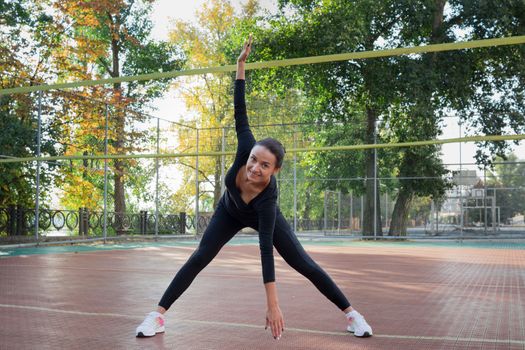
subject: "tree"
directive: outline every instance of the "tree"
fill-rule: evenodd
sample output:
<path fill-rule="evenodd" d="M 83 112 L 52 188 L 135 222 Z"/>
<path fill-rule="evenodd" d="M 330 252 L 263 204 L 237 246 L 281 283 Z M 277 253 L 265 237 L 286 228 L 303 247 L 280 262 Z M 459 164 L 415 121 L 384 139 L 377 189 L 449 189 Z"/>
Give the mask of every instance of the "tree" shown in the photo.
<path fill-rule="evenodd" d="M 237 19 L 232 6 L 229 1 L 215 0 L 208 4 L 204 4 L 197 14 L 198 21 L 196 25 L 180 21 L 175 22 L 174 28 L 169 35 L 174 45 L 180 45 L 185 51 L 187 58 L 186 67 L 190 69 L 198 67 L 215 66 L 228 64 L 227 58 L 221 50 L 221 46 L 231 28 Z M 219 127 L 225 125 L 231 125 L 232 121 L 230 88 L 231 84 L 231 79 L 229 75 L 209 75 L 185 77 L 177 85 L 185 101 L 187 108 L 197 114 L 198 118 L 195 123 L 196 127 L 200 129 L 198 143 L 198 151 L 221 151 L 222 135 Z M 204 184 L 205 191 L 199 195 L 206 197 L 205 193 L 211 190 L 212 205 L 208 209 L 214 208 L 217 204 L 221 194 L 221 174 L 224 170 L 220 158 L 210 157 L 199 157 L 199 182 Z M 195 171 L 195 164 L 194 159 L 179 159 L 180 164 L 183 168 L 183 177 L 190 180 L 193 176 Z M 181 149 L 196 151 L 197 137 L 196 132 L 190 137 L 184 136 L 179 139 Z M 182 187 L 180 191 L 194 193 L 193 181 L 185 181 L 189 186 Z M 179 191 L 175 196 L 181 196 Z"/>
<path fill-rule="evenodd" d="M 435 139 L 440 133 L 441 112 L 446 105 L 442 96 L 448 93 L 441 83 L 443 75 L 452 75 L 448 64 L 440 64 L 439 62 L 455 62 L 458 57 L 456 52 L 440 54 L 435 53 L 422 55 L 421 59 L 413 59 L 402 57 L 398 58 L 401 75 L 401 84 L 398 85 L 401 108 L 397 108 L 398 113 L 390 114 L 387 120 L 392 142 L 408 142 L 416 140 L 425 140 Z M 446 189 L 450 188 L 451 184 L 447 182 L 445 176 L 448 172 L 444 167 L 439 156 L 439 146 L 426 146 L 402 149 L 398 154 L 399 181 L 397 196 L 388 235 L 406 235 L 408 217 L 411 205 L 416 196 L 421 197 L 429 196 L 434 200 L 439 201 L 444 197 Z M 449 23 L 444 23 L 445 0 L 436 0 L 427 3 L 420 15 L 420 22 L 414 20 L 411 24 L 431 44 L 436 44 L 454 40 L 453 34 L 449 29 Z M 413 89 L 413 76 L 417 76 L 418 89 Z"/>
<path fill-rule="evenodd" d="M 454 106 L 471 131 L 477 134 L 488 134 L 495 135 L 506 134 L 512 131 L 518 133 L 525 133 L 525 49 L 524 45 L 511 45 L 470 51 L 462 63 L 465 71 L 464 78 L 467 88 L 463 93 L 459 93 Z M 462 26 L 467 34 L 467 38 L 472 40 L 499 37 L 525 35 L 525 2 L 518 0 L 501 1 L 489 0 L 478 3 L 456 0 L 449 3 L 457 13 L 457 20 Z M 479 163 L 489 165 L 498 156 L 504 158 L 509 152 L 510 142 L 483 142 L 478 144 L 478 151 L 476 157 Z"/>
<path fill-rule="evenodd" d="M 183 78 L 175 84 L 186 104 L 187 108 L 198 116 L 194 122 L 196 127 L 203 130 L 199 132 L 197 145 L 197 129 L 179 130 L 178 138 L 179 148 L 182 152 L 195 151 L 203 152 L 208 151 L 221 151 L 222 134 L 219 128 L 227 120 L 231 121 L 229 88 L 231 80 L 228 75 L 203 75 Z M 198 21 L 196 25 L 182 21 L 176 21 L 170 33 L 171 42 L 182 47 L 187 58 L 186 69 L 227 64 L 226 58 L 220 50 L 220 46 L 230 27 L 234 24 L 235 18 L 234 9 L 228 1 L 214 1 L 209 4 L 205 4 L 197 13 Z M 200 197 L 206 202 L 211 190 L 212 204 L 204 210 L 209 210 L 216 205 L 221 193 L 220 174 L 224 171 L 220 158 L 204 157 L 199 157 L 199 182 L 205 185 L 199 192 Z M 171 196 L 176 198 L 179 206 L 178 210 L 186 210 L 195 194 L 195 159 L 190 158 L 177 160 L 182 173 L 183 185 Z"/>
<path fill-rule="evenodd" d="M 50 21 L 40 3 L 20 1 L 0 1 L 0 10 L 2 14 L 0 21 L 0 89 L 16 87 L 23 85 L 39 83 L 48 72 L 42 63 L 46 57 L 46 38 L 41 35 L 43 29 Z M 0 96 L 0 147 L 2 157 L 31 157 L 36 155 L 37 112 L 39 99 L 37 94 L 14 94 Z M 13 205 L 19 205 L 27 207 L 34 207 L 35 198 L 36 168 L 30 163 L 7 163 L 0 165 L 0 206 Z M 54 147 L 56 130 L 50 120 L 43 120 L 42 131 L 41 150 L 43 154 L 56 155 L 57 151 Z M 41 188 L 43 197 L 55 178 L 55 163 L 44 163 L 40 174 Z M 47 113 L 46 101 L 44 96 L 42 108 L 42 114 Z M 29 35 L 22 35 L 25 31 Z"/>
<path fill-rule="evenodd" d="M 430 86 L 424 94 L 408 94 L 409 88 L 424 83 L 428 76 L 417 76 L 413 71 L 419 66 L 419 71 L 428 64 L 425 58 L 387 58 L 322 64 L 283 70 L 279 74 L 269 73 L 285 86 L 290 84 L 303 90 L 308 98 L 308 112 L 305 118 L 325 126 L 324 130 L 316 135 L 314 145 L 331 145 L 363 143 L 369 144 L 395 139 L 412 141 L 434 137 L 439 133 L 439 117 L 435 115 L 438 105 L 429 105 L 427 109 L 422 108 L 435 90 Z M 294 15 L 284 18 L 283 14 L 272 22 L 273 26 L 266 34 L 266 59 L 288 58 L 380 49 L 420 44 L 432 41 L 432 28 L 436 3 L 432 1 L 415 3 L 407 1 L 389 1 L 379 2 L 363 0 L 354 2 L 338 1 L 325 2 L 309 1 L 280 1 L 282 9 Z M 427 168 L 426 172 L 438 178 L 444 171 L 432 172 L 441 168 L 437 148 L 428 148 L 422 151 L 408 150 L 401 155 L 391 151 L 377 151 L 379 173 L 375 174 L 374 151 L 316 154 L 310 157 L 311 172 L 322 177 L 365 178 L 363 183 L 338 183 L 341 191 L 365 192 L 365 205 L 363 233 L 367 235 L 375 233 L 381 235 L 380 207 L 376 207 L 374 220 L 374 204 L 379 205 L 379 181 L 372 180 L 377 176 L 405 175 L 414 171 L 414 164 L 421 165 L 420 169 Z M 397 226 L 402 231 L 406 224 L 406 218 L 415 186 L 408 184 L 398 197 L 397 215 L 402 219 Z M 424 189 L 423 194 L 439 183 L 421 183 L 417 185 Z M 388 118 L 393 115 L 404 116 L 405 121 L 396 123 Z M 413 125 L 413 129 L 390 130 L 392 127 Z M 326 188 L 334 187 L 334 182 L 325 184 Z M 382 121 L 376 134 L 377 120 Z M 390 189 L 394 184 L 383 181 Z M 374 230 L 374 221 L 378 224 Z"/>
<path fill-rule="evenodd" d="M 61 33 L 63 46 L 54 52 L 54 64 L 64 79 L 89 79 L 107 77 L 116 77 L 174 70 L 180 68 L 182 58 L 177 48 L 169 43 L 152 41 L 149 37 L 152 27 L 149 17 L 152 1 L 111 1 L 81 2 L 69 0 L 53 2 L 59 20 L 54 31 Z M 158 97 L 168 88 L 169 78 L 151 81 L 131 82 L 127 84 L 115 83 L 109 91 L 101 86 L 81 90 L 74 96 L 69 96 L 68 102 L 63 105 L 64 112 L 79 119 L 72 135 L 66 132 L 64 138 L 74 137 L 67 144 L 76 146 L 65 151 L 71 153 L 99 154 L 103 152 L 103 140 L 105 107 L 104 100 L 110 104 L 110 152 L 124 154 L 137 149 L 146 135 L 136 126 L 146 118 L 139 112 L 147 111 L 148 102 Z M 126 213 L 125 182 L 129 177 L 128 167 L 141 165 L 136 161 L 117 160 L 113 160 L 113 170 L 114 210 L 118 213 Z M 96 179 L 88 179 L 87 174 L 82 171 L 84 181 L 92 183 Z M 97 100 L 103 101 L 95 108 L 89 108 Z M 71 179 L 70 186 L 74 186 L 78 181 Z"/>
<path fill-rule="evenodd" d="M 174 44 L 182 46 L 188 58 L 187 68 L 227 65 L 236 61 L 240 48 L 252 29 L 256 29 L 255 24 L 258 18 L 258 1 L 247 1 L 240 14 L 236 13 L 229 1 L 215 0 L 205 5 L 197 12 L 198 21 L 196 25 L 182 21 L 176 21 L 171 36 Z M 225 151 L 235 151 L 236 143 L 233 115 L 233 77 L 229 74 L 204 75 L 188 77 L 179 82 L 176 86 L 180 91 L 188 110 L 194 113 L 195 119 L 191 120 L 199 130 L 198 141 L 198 152 L 210 152 L 223 151 L 223 139 Z M 281 137 L 285 132 L 275 132 L 275 128 L 258 126 L 262 124 L 270 124 L 289 119 L 300 107 L 293 97 L 277 101 L 275 93 L 267 91 L 261 92 L 251 88 L 253 82 L 248 75 L 249 82 L 247 91 L 248 109 L 251 125 L 256 138 L 270 136 Z M 219 157 L 199 157 L 199 184 L 199 198 L 203 211 L 211 211 L 217 205 L 221 195 L 221 179 L 234 157 L 225 157 L 224 161 Z M 173 196 L 182 205 L 190 206 L 189 198 L 195 198 L 195 159 L 182 158 L 177 161 L 181 165 L 183 184 Z M 181 152 L 196 151 L 197 139 L 197 131 L 188 129 L 179 133 L 179 148 Z M 272 133 L 267 133 L 268 129 L 272 129 Z"/>
<path fill-rule="evenodd" d="M 473 50 L 466 50 L 422 55 L 422 60 L 416 61 L 399 58 L 405 70 L 410 69 L 422 78 L 418 84 L 418 89 L 411 89 L 409 83 L 403 93 L 403 101 L 415 101 L 414 112 L 425 116 L 399 128 L 392 128 L 412 136 L 411 128 L 418 128 L 417 133 L 423 138 L 432 139 L 439 135 L 439 120 L 444 110 L 456 112 L 467 122 L 471 129 L 483 134 L 504 134 L 509 127 L 519 133 L 523 132 L 523 103 L 524 89 L 517 82 L 523 79 L 523 49 L 518 46 L 512 46 Z M 426 22 L 431 23 L 432 27 L 417 24 L 418 17 L 413 17 L 416 27 L 432 29 L 428 32 L 429 43 L 437 43 L 457 41 L 461 35 L 471 40 L 512 35 L 523 35 L 525 21 L 523 15 L 525 5 L 518 1 L 502 6 L 501 2 L 489 1 L 479 6 L 467 1 L 457 1 L 436 0 L 427 5 L 431 11 Z M 444 190 L 451 185 L 442 179 L 446 172 L 438 161 L 424 162 L 421 156 L 436 155 L 436 151 L 425 153 L 427 149 L 418 147 L 417 154 L 413 154 L 406 158 L 411 166 L 400 167 L 420 176 L 428 176 L 429 180 L 408 181 L 412 194 L 429 195 L 438 200 L 444 195 Z M 477 155 L 478 162 L 487 166 L 496 154 L 504 155 L 509 143 L 502 142 L 480 143 Z M 407 198 L 407 181 L 402 181 L 393 216 L 394 220 L 389 233 L 403 232 L 402 215 L 397 209 L 401 198 Z M 422 124 L 433 120 L 437 124 L 429 127 Z M 399 141 L 410 140 L 402 137 Z M 403 76 L 412 76 L 404 72 Z"/>
<path fill-rule="evenodd" d="M 374 143 L 376 122 L 380 119 L 378 141 L 410 141 L 432 139 L 439 135 L 444 111 L 459 114 L 481 133 L 502 134 L 508 127 L 517 132 L 523 132 L 523 99 L 523 49 L 520 45 L 488 49 L 468 50 L 333 63 L 286 69 L 262 73 L 278 81 L 274 85 L 293 86 L 304 90 L 309 102 L 306 118 L 324 124 L 327 130 L 316 137 L 322 145 L 350 144 L 355 142 Z M 509 35 L 522 35 L 524 30 L 524 3 L 519 1 L 511 1 L 503 6 L 501 2 L 487 1 L 482 6 L 466 1 L 429 0 L 418 2 L 398 0 L 378 2 L 366 0 L 350 2 L 345 1 L 281 0 L 281 15 L 271 19 L 270 28 L 265 31 L 264 54 L 262 59 L 277 59 L 432 44 Z M 447 173 L 440 161 L 438 147 L 404 149 L 398 154 L 391 151 L 378 151 L 381 177 L 391 171 L 399 178 L 397 199 L 390 234 L 404 234 L 410 201 L 416 196 L 431 196 L 438 200 L 449 185 L 442 177 Z M 374 192 L 379 193 L 379 189 L 374 189 L 374 158 L 372 150 L 363 153 L 311 156 L 312 170 L 324 175 L 330 174 L 365 178 L 366 207 L 364 221 L 364 234 L 373 233 Z M 489 151 L 504 151 L 506 143 L 486 143 Z M 478 159 L 486 163 L 490 155 L 479 153 Z M 415 175 L 426 179 L 409 179 Z"/>

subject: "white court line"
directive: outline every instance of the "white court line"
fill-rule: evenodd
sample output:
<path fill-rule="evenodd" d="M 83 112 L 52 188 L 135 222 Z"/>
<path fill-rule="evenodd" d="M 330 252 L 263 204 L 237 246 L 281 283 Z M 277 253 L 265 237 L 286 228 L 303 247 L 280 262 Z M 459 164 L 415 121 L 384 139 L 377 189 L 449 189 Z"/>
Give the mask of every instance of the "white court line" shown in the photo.
<path fill-rule="evenodd" d="M 469 342 L 503 344 L 510 344 L 525 345 L 525 340 L 506 340 L 479 338 L 467 338 L 444 336 L 446 337 L 428 336 L 398 335 L 378 334 L 374 334 L 373 337 L 378 338 L 418 340 L 444 341 Z M 32 306 L 0 304 L 0 308 L 11 308 L 50 312 L 83 316 L 99 316 L 126 318 L 141 320 L 141 316 L 128 315 L 115 313 L 101 313 L 54 309 L 50 308 Z M 261 329 L 264 327 L 260 325 L 215 321 L 210 321 L 179 319 L 177 321 L 188 323 L 221 326 L 238 327 L 242 328 Z M 294 332 L 314 334 L 342 336 L 348 336 L 349 334 L 345 332 L 335 332 L 296 328 L 287 327 L 285 330 Z"/>

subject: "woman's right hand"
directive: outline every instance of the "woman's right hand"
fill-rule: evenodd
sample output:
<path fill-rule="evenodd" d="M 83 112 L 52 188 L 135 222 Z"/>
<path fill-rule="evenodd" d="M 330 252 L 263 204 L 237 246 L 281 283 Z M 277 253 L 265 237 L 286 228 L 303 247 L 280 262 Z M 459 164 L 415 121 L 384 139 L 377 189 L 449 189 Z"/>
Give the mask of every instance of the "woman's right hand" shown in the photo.
<path fill-rule="evenodd" d="M 273 306 L 268 308 L 266 316 L 266 328 L 270 327 L 274 339 L 279 340 L 281 337 L 284 330 L 284 319 L 281 311 L 279 306 Z"/>
<path fill-rule="evenodd" d="M 248 57 L 250 52 L 251 52 L 252 39 L 252 35 L 250 33 L 248 40 L 246 40 L 243 46 L 243 49 L 237 60 L 239 62 L 246 62 L 247 57 Z"/>

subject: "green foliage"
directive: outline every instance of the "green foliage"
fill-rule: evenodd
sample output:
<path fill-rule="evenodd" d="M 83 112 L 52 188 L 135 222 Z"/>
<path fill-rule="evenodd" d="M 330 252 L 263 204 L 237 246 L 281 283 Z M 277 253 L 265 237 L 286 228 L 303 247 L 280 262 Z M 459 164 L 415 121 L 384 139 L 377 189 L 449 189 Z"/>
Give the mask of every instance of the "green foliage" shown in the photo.
<path fill-rule="evenodd" d="M 8 96 L 0 99 L 0 143 L 1 157 L 33 157 L 37 155 L 36 133 L 37 134 L 36 120 L 30 116 L 13 113 L 16 109 L 15 104 L 22 102 L 14 100 Z M 34 206 L 36 175 L 36 163 L 8 163 L 0 165 L 0 206 L 19 204 L 27 206 Z M 54 181 L 56 174 L 56 163 L 44 162 L 41 169 L 40 177 L 41 195 L 45 196 L 49 187 Z M 57 153 L 54 147 L 54 141 L 52 129 L 49 125 L 44 123 L 42 130 L 41 150 L 42 154 L 56 155 Z M 36 111 L 36 106 L 27 101 L 23 102 L 29 104 L 23 107 L 33 107 Z"/>
<path fill-rule="evenodd" d="M 27 6 L 27 3 L 20 1 L 0 0 L 0 13 L 2 13 L 2 16 L 0 20 L 0 25 L 8 27 L 14 27 L 30 23 L 31 19 Z"/>
<path fill-rule="evenodd" d="M 95 79 L 109 76 L 136 75 L 180 69 L 183 63 L 182 54 L 176 46 L 166 42 L 158 42 L 151 39 L 152 22 L 150 17 L 152 6 L 152 1 L 100 1 L 96 2 L 54 1 L 57 25 L 48 31 L 60 36 L 66 44 L 53 50 L 53 62 L 64 79 Z M 94 101 L 99 100 L 112 102 L 109 109 L 109 153 L 139 152 L 147 148 L 151 138 L 149 132 L 144 130 L 142 123 L 149 119 L 139 112 L 149 111 L 153 100 L 161 96 L 168 89 L 171 79 L 146 81 L 114 84 L 111 90 L 100 87 L 80 91 L 64 100 L 59 118 L 76 120 L 76 125 L 65 127 L 62 135 L 65 151 L 70 154 L 101 154 L 103 150 L 105 105 Z M 126 212 L 125 194 L 144 194 L 144 180 L 150 178 L 150 169 L 141 162 L 117 160 L 110 163 L 113 185 L 109 188 L 114 198 L 113 206 L 115 211 Z M 94 170 L 76 171 L 65 169 L 63 176 L 68 191 L 64 192 L 63 202 L 72 205 L 80 205 L 96 208 L 100 207 L 103 187 L 103 172 Z"/>
<path fill-rule="evenodd" d="M 254 81 L 261 81 L 259 88 L 285 92 L 291 88 L 303 90 L 306 108 L 301 120 L 316 123 L 317 127 L 310 131 L 311 146 L 326 146 L 374 143 L 374 122 L 381 120 L 377 142 L 397 142 L 432 139 L 439 134 L 441 99 L 431 100 L 436 93 L 440 72 L 434 72 L 430 66 L 434 58 L 417 56 L 374 59 L 330 63 L 257 72 Z M 437 40 L 432 29 L 432 19 L 436 9 L 433 1 L 414 2 L 408 1 L 336 1 L 280 1 L 281 7 L 293 15 L 285 17 L 283 13 L 271 21 L 271 27 L 260 34 L 259 45 L 264 47 L 258 59 L 273 59 L 312 56 L 417 45 Z M 446 173 L 440 161 L 437 147 L 427 147 L 426 149 L 378 150 L 378 177 L 424 176 L 437 178 L 433 180 L 415 180 L 381 181 L 390 191 L 401 188 L 419 196 L 443 196 L 447 185 L 440 177 Z M 308 169 L 307 176 L 323 178 L 370 178 L 373 174 L 373 156 L 371 151 L 356 152 L 332 152 L 307 154 L 302 164 Z M 367 201 L 373 200 L 373 186 L 365 187 L 365 181 L 326 181 L 315 182 L 320 189 L 367 194 Z"/>
<path fill-rule="evenodd" d="M 472 87 L 465 93 L 461 94 L 464 98 L 461 105 L 457 106 L 461 116 L 473 132 L 493 135 L 504 134 L 511 132 L 525 133 L 525 45 L 513 45 L 468 51 L 462 63 L 469 74 L 465 76 L 466 83 Z M 456 1 L 450 2 L 457 11 L 458 22 L 470 33 L 469 39 L 477 39 L 525 35 L 525 2 L 518 0 L 501 1 L 493 0 L 488 0 L 480 2 Z M 486 142 L 478 144 L 477 161 L 487 166 L 497 156 L 504 158 L 509 151 L 509 143 L 501 142 Z"/>
<path fill-rule="evenodd" d="M 18 117 L 10 113 L 7 107 L 9 104 L 9 98 L 5 97 L 1 99 L 0 114 L 0 147 L 3 156 L 32 156 L 28 146 L 32 147 L 34 152 L 34 140 L 35 134 L 31 123 L 24 122 Z M 30 205 L 34 198 L 34 192 L 32 189 L 35 174 L 34 169 L 19 163 L 8 163 L 0 165 L 0 206 L 13 205 L 19 204 L 24 205 Z"/>
<path fill-rule="evenodd" d="M 33 62 L 28 57 L 40 57 L 45 50 L 41 48 L 42 42 L 38 34 L 38 29 L 49 21 L 39 2 L 13 1 L 0 1 L 0 11 L 2 15 L 0 22 L 0 88 L 8 88 L 40 80 L 47 71 L 46 67 L 41 67 L 41 61 Z M 0 157 L 29 157 L 36 156 L 37 148 L 36 140 L 37 126 L 38 95 L 19 94 L 0 97 Z M 0 165 L 0 206 L 13 205 L 19 205 L 33 207 L 35 199 L 36 163 L 9 163 Z M 46 108 L 46 96 L 42 100 L 42 129 L 41 150 L 42 154 L 56 155 L 55 143 L 57 129 L 49 119 L 45 118 Z M 42 199 L 46 194 L 47 190 L 54 180 L 56 163 L 43 163 L 40 175 Z"/>

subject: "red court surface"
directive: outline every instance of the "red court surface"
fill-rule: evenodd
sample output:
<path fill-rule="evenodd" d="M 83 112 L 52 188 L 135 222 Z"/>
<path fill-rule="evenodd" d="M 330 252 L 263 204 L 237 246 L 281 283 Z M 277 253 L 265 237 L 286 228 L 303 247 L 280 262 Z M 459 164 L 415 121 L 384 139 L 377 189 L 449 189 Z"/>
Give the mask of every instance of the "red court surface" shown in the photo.
<path fill-rule="evenodd" d="M 153 309 L 176 272 L 196 246 L 150 247 L 136 249 L 6 257 L 0 260 L 0 349 L 337 349 L 525 349 L 525 249 L 502 249 L 449 246 L 358 243 L 341 246 L 306 244 L 305 249 L 328 272 L 373 327 L 374 337 L 365 339 L 356 338 L 345 331 L 346 325 L 344 315 L 317 291 L 313 285 L 286 265 L 280 257 L 276 256 L 276 274 L 281 308 L 284 314 L 286 326 L 282 339 L 276 342 L 264 328 L 265 298 L 257 244 L 226 246 L 217 257 L 200 275 L 166 315 L 166 333 L 150 338 L 135 338 L 134 330 L 148 312 Z"/>

